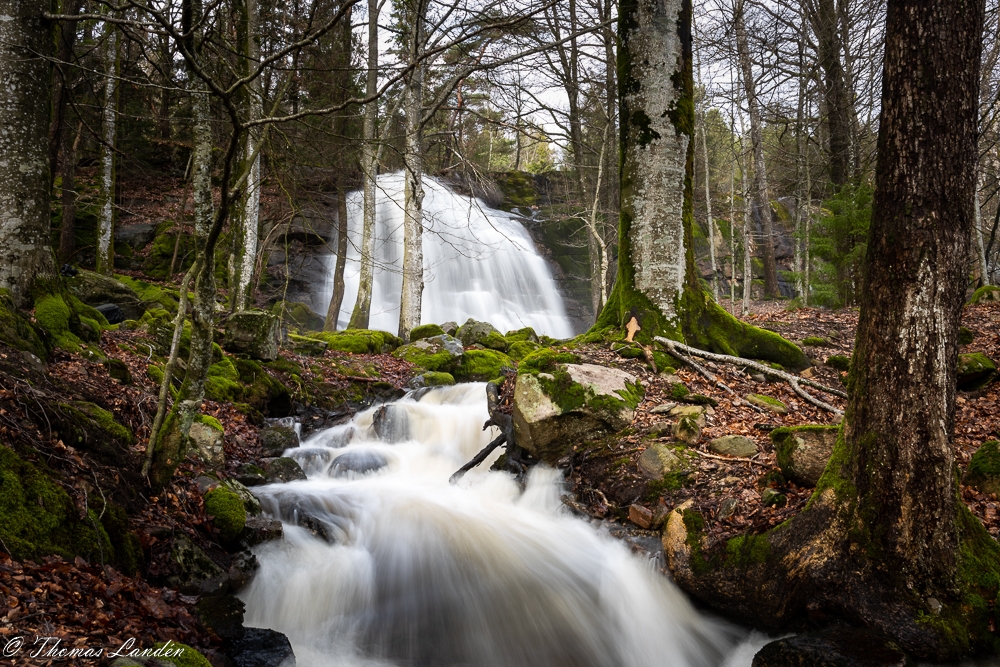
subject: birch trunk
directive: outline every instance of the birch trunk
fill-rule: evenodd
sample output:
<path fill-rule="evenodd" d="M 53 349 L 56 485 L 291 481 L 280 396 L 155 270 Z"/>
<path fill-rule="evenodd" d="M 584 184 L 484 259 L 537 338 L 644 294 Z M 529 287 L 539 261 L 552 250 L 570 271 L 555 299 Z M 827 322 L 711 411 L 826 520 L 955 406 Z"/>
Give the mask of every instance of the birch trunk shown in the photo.
<path fill-rule="evenodd" d="M 116 147 L 118 119 L 120 48 L 118 31 L 113 23 L 105 23 L 105 51 L 104 55 L 105 67 L 101 139 L 99 209 L 96 240 L 96 272 L 108 276 L 113 273 L 114 255 L 114 229 L 117 216 L 115 201 L 117 183 L 116 162 Z"/>
<path fill-rule="evenodd" d="M 363 123 L 363 139 L 361 159 L 361 167 L 363 182 L 363 227 L 360 254 L 360 268 L 358 293 L 348 328 L 368 329 L 374 276 L 375 229 L 376 221 L 376 190 L 378 167 L 375 142 L 376 141 L 377 101 L 372 101 L 366 105 Z M 379 0 L 368 0 L 368 58 L 366 80 L 366 96 L 374 96 L 377 91 L 378 59 L 378 34 Z"/>
<path fill-rule="evenodd" d="M 338 319 L 345 293 L 345 286 L 344 275 L 346 263 L 348 244 L 348 214 L 346 200 L 346 191 L 345 187 L 339 187 L 338 194 L 337 259 L 334 274 L 334 286 L 332 296 L 328 308 L 324 324 L 324 331 L 336 331 Z"/>
<path fill-rule="evenodd" d="M 716 225 L 712 214 L 710 184 L 710 166 L 707 142 L 705 98 L 708 92 L 702 87 L 700 64 L 696 62 L 694 66 L 697 74 L 697 82 L 701 92 L 699 103 L 698 116 L 699 132 L 702 141 L 703 159 L 705 167 L 704 180 L 704 185 L 706 208 L 706 214 L 709 237 L 710 265 L 712 276 L 711 282 L 713 297 L 717 302 L 719 297 L 718 286 L 718 273 L 716 259 Z M 694 36 L 697 41 L 697 32 L 696 25 L 693 21 Z"/>
<path fill-rule="evenodd" d="M 4 92 L 0 99 L 0 155 L 6 156 L 0 163 L 0 288 L 8 289 L 18 306 L 29 304 L 36 281 L 54 278 L 55 270 L 49 237 L 50 219 L 50 178 L 48 166 L 49 101 L 51 93 L 51 64 L 46 57 L 53 49 L 51 26 L 41 15 L 50 8 L 48 2 L 0 0 L 0 13 L 6 20 L 0 21 L 0 87 Z"/>
<path fill-rule="evenodd" d="M 404 160 L 404 250 L 402 270 L 402 288 L 398 335 L 408 342 L 411 330 L 420 324 L 423 283 L 423 250 L 422 246 L 423 214 L 422 204 L 424 195 L 422 184 L 423 170 L 423 88 L 424 68 L 422 63 L 423 37 L 426 6 L 423 0 L 414 0 L 413 20 L 410 26 L 409 62 L 413 69 L 405 79 L 406 133 Z"/>

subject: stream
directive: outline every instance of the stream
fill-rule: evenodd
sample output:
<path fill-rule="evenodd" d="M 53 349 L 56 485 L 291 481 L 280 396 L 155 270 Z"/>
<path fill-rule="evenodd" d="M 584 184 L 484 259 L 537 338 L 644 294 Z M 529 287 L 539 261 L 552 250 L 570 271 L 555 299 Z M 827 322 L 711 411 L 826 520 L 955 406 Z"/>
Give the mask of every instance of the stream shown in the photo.
<path fill-rule="evenodd" d="M 284 522 L 285 539 L 255 549 L 262 568 L 243 594 L 247 625 L 273 628 L 288 635 L 300 667 L 339 666 L 641 667 L 748 666 L 755 651 L 766 641 L 699 613 L 659 569 L 656 560 L 633 555 L 625 544 L 565 510 L 561 472 L 539 465 L 529 473 L 523 492 L 509 473 L 488 471 L 498 452 L 455 485 L 448 484 L 451 474 L 497 435 L 480 429 L 488 417 L 484 383 L 472 383 L 423 391 L 387 405 L 381 440 L 373 432 L 374 407 L 358 414 L 350 423 L 318 432 L 285 454 L 299 460 L 309 479 L 255 488 L 266 512 Z"/>

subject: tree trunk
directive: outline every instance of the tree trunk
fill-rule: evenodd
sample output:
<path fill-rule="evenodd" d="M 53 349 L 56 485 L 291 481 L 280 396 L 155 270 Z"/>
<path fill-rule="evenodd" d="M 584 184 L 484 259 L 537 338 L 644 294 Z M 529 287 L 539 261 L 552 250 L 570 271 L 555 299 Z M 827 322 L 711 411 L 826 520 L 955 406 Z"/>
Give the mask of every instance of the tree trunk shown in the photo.
<path fill-rule="evenodd" d="M 412 0 L 412 21 L 409 26 L 410 33 L 409 64 L 413 68 L 405 80 L 406 130 L 404 161 L 404 252 L 402 270 L 402 288 L 398 335 L 408 342 L 411 330 L 420 324 L 423 283 L 423 250 L 422 246 L 423 214 L 422 204 L 424 195 L 422 184 L 423 170 L 423 91 L 424 67 L 422 60 L 424 26 L 426 7 L 424 0 Z"/>
<path fill-rule="evenodd" d="M 764 270 L 764 296 L 773 298 L 780 296 L 777 278 L 777 270 L 774 249 L 773 218 L 770 202 L 763 143 L 763 125 L 750 56 L 744 16 L 745 0 L 737 0 L 735 15 L 737 47 L 750 120 L 750 130 L 753 159 L 753 194 L 754 206 L 761 218 L 763 238 L 760 248 Z"/>
<path fill-rule="evenodd" d="M 646 343 L 655 335 L 663 335 L 705 349 L 770 360 L 791 368 L 803 368 L 809 363 L 800 349 L 776 335 L 748 326 L 732 317 L 703 290 L 693 257 L 693 142 L 694 118 L 691 37 L 691 0 L 638 0 L 622 3 L 619 12 L 619 72 L 621 145 L 620 183 L 622 206 L 619 231 L 619 271 L 615 287 L 596 325 L 624 327 L 634 316 L 642 328 L 636 337 Z"/>
<path fill-rule="evenodd" d="M 247 174 L 245 185 L 241 190 L 234 209 L 231 225 L 233 241 L 233 251 L 230 257 L 229 285 L 231 297 L 230 302 L 231 312 L 248 309 L 253 302 L 252 287 L 258 246 L 261 176 L 261 151 L 262 130 L 261 126 L 251 126 L 244 134 L 237 174 Z M 243 0 L 239 5 L 239 17 L 238 36 L 243 52 L 240 59 L 242 68 L 241 75 L 246 77 L 258 66 L 260 58 L 259 31 L 259 8 L 256 0 Z M 245 87 L 242 96 L 248 122 L 263 117 L 263 101 L 258 79 Z"/>
<path fill-rule="evenodd" d="M 762 536 L 743 537 L 739 543 L 757 555 L 744 554 L 733 541 L 695 556 L 687 545 L 698 543 L 697 526 L 690 516 L 673 522 L 667 550 L 672 571 L 680 584 L 714 606 L 754 617 L 774 629 L 804 617 L 838 617 L 877 627 L 916 659 L 949 660 L 996 645 L 991 608 L 1000 586 L 1000 548 L 959 499 L 952 431 L 954 422 L 959 323 L 967 281 L 975 181 L 978 76 L 985 5 L 984 0 L 889 0 L 887 14 L 886 45 L 875 192 L 856 345 L 852 361 L 850 394 L 841 432 L 828 465 L 807 508 L 790 521 Z M 696 557 L 711 564 L 695 574 Z"/>
<path fill-rule="evenodd" d="M 54 278 L 55 270 L 50 243 L 50 179 L 47 157 L 51 87 L 51 64 L 47 57 L 51 53 L 54 42 L 50 24 L 41 15 L 50 8 L 47 2 L 0 0 L 0 14 L 6 19 L 0 22 L 0 87 L 4 92 L 0 100 L 0 153 L 8 158 L 0 162 L 0 288 L 8 289 L 18 306 L 30 303 L 36 282 Z"/>
<path fill-rule="evenodd" d="M 360 253 L 360 264 L 358 293 L 348 328 L 368 329 L 374 277 L 376 208 L 376 190 L 378 166 L 375 143 L 376 139 L 377 101 L 372 101 L 366 105 L 364 113 L 361 164 L 363 184 L 363 226 Z M 368 0 L 368 67 L 366 77 L 366 96 L 374 96 L 377 91 L 378 59 L 378 28 L 379 4 L 378 0 Z"/>
<path fill-rule="evenodd" d="M 50 176 L 54 179 L 57 172 L 59 152 L 65 143 L 63 136 L 65 129 L 66 103 L 73 80 L 70 64 L 77 35 L 77 21 L 64 21 L 56 26 L 57 38 L 56 68 L 58 75 L 54 82 L 52 104 L 52 116 L 49 132 L 49 164 Z M 78 0 L 68 0 L 60 9 L 63 14 L 75 15 L 79 13 L 81 4 Z"/>
<path fill-rule="evenodd" d="M 345 293 L 345 281 L 344 277 L 348 246 L 348 215 L 346 199 L 347 194 L 345 188 L 341 186 L 338 190 L 338 219 L 337 242 L 337 257 L 334 274 L 334 288 L 326 316 L 324 326 L 324 331 L 336 331 L 338 319 Z"/>
<path fill-rule="evenodd" d="M 74 132 L 63 132 L 63 160 L 61 164 L 61 204 L 62 208 L 59 249 L 58 257 L 60 262 L 66 263 L 71 262 L 75 251 L 75 228 L 76 206 L 75 173 L 78 147 L 82 134 L 82 120 Z"/>
<path fill-rule="evenodd" d="M 118 115 L 120 51 L 120 40 L 116 26 L 112 23 L 105 23 L 105 48 L 104 61 L 105 67 L 101 146 L 99 208 L 96 242 L 96 272 L 108 276 L 114 272 L 114 229 L 117 216 L 115 197 L 117 185 L 117 164 L 116 148 L 118 124 Z"/>
<path fill-rule="evenodd" d="M 817 40 L 817 54 L 824 77 L 824 102 L 830 154 L 830 178 L 837 190 L 846 184 L 851 172 L 850 96 L 847 89 L 841 57 L 843 48 L 835 0 L 815 0 L 814 4 L 810 2 L 808 15 Z"/>

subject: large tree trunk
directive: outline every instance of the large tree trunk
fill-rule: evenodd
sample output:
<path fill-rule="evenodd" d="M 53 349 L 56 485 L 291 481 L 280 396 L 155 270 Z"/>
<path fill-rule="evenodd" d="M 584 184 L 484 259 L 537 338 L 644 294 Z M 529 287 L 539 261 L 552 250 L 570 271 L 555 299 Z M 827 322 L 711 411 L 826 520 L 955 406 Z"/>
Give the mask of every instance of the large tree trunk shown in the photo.
<path fill-rule="evenodd" d="M 117 163 L 116 148 L 118 125 L 118 115 L 120 51 L 120 40 L 116 26 L 110 22 L 105 24 L 105 50 L 104 59 L 105 69 L 101 140 L 99 209 L 96 240 L 96 272 L 110 276 L 114 268 L 114 228 L 117 215 L 115 198 L 117 187 Z"/>
<path fill-rule="evenodd" d="M 780 296 L 777 278 L 777 270 L 774 249 L 773 218 L 770 202 L 763 143 L 763 124 L 750 55 L 748 40 L 745 24 L 745 0 L 737 0 L 735 12 L 737 50 L 750 119 L 750 130 L 753 160 L 753 193 L 754 207 L 760 215 L 763 237 L 760 247 L 764 271 L 764 295 L 768 297 L 776 297 Z"/>
<path fill-rule="evenodd" d="M 842 59 L 842 39 L 835 0 L 812 0 L 806 3 L 808 16 L 817 40 L 817 54 L 823 74 L 825 111 L 830 155 L 830 179 L 838 189 L 848 182 L 851 171 L 851 119 L 850 96 L 847 88 Z"/>
<path fill-rule="evenodd" d="M 367 104 L 364 111 L 361 168 L 363 183 L 363 222 L 358 293 L 348 328 L 368 329 L 369 324 L 370 307 L 373 289 L 376 209 L 376 183 L 378 168 L 375 142 L 376 136 L 377 102 L 373 101 Z M 379 4 L 378 0 L 368 0 L 368 67 L 366 77 L 366 96 L 374 96 L 377 90 L 378 58 L 378 28 Z"/>
<path fill-rule="evenodd" d="M 404 161 L 404 250 L 402 272 L 402 288 L 398 335 L 408 341 L 411 330 L 420 324 L 423 283 L 423 250 L 422 246 L 423 214 L 422 204 L 424 195 L 422 180 L 424 170 L 423 159 L 423 104 L 424 66 L 422 60 L 424 26 L 426 9 L 425 0 L 412 0 L 412 20 L 409 26 L 410 34 L 409 64 L 413 68 L 405 80 L 406 130 Z"/>
<path fill-rule="evenodd" d="M 49 237 L 50 217 L 50 180 L 48 158 L 48 141 L 51 86 L 51 62 L 45 57 L 52 52 L 53 40 L 50 24 L 41 15 L 50 8 L 47 2 L 0 0 L 0 14 L 5 18 L 0 23 L 0 88 L 4 91 L 0 98 L 0 169 L 0 288 L 8 289 L 17 305 L 29 303 L 36 281 L 54 278 L 55 270 Z"/>
<path fill-rule="evenodd" d="M 73 79 L 70 66 L 77 34 L 77 21 L 64 21 L 57 26 L 57 39 L 56 68 L 58 76 L 54 82 L 52 104 L 52 116 L 49 132 L 49 164 L 50 176 L 54 179 L 57 172 L 59 152 L 64 143 L 66 107 Z M 61 5 L 61 12 L 70 15 L 79 14 L 81 3 L 77 0 L 69 0 Z"/>
<path fill-rule="evenodd" d="M 634 316 L 642 328 L 637 339 L 647 342 L 659 334 L 706 349 L 775 361 L 791 368 L 804 368 L 809 362 L 798 348 L 776 335 L 741 323 L 726 312 L 703 290 L 693 257 L 693 195 L 694 119 L 691 38 L 691 0 L 637 0 L 621 4 L 619 15 L 619 72 L 621 145 L 621 211 L 619 233 L 619 269 L 617 282 L 596 326 L 625 326 Z"/>
<path fill-rule="evenodd" d="M 684 588 L 719 608 L 751 616 L 775 628 L 809 615 L 834 616 L 877 627 L 916 659 L 952 660 L 977 649 L 996 648 L 990 605 L 1000 586 L 1000 548 L 958 498 L 953 435 L 959 321 L 967 282 L 975 180 L 978 75 L 985 1 L 981 0 L 889 0 L 875 193 L 848 406 L 834 453 L 808 507 L 795 518 L 763 536 L 745 538 L 739 543 L 757 555 L 742 554 L 733 542 L 694 556 L 689 546 L 699 541 L 695 522 L 674 520 L 665 543 L 674 575 Z"/>

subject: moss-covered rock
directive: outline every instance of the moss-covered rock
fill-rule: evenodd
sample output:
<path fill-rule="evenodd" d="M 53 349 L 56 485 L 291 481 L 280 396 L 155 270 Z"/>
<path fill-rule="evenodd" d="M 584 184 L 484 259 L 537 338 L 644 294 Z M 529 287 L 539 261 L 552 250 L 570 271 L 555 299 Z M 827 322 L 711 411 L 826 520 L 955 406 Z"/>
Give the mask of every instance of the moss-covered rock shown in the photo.
<path fill-rule="evenodd" d="M 462 343 L 466 347 L 476 344 L 480 344 L 484 345 L 491 333 L 503 338 L 499 331 L 488 322 L 481 322 L 470 318 L 457 331 L 456 336 Z"/>
<path fill-rule="evenodd" d="M 307 477 L 298 462 L 291 458 L 285 457 L 281 457 L 270 460 L 265 464 L 264 469 L 267 479 L 269 483 L 284 483 L 297 480 L 303 480 Z"/>
<path fill-rule="evenodd" d="M 539 349 L 540 346 L 536 343 L 526 340 L 524 341 L 517 341 L 510 344 L 507 354 L 512 359 L 516 361 L 520 361 L 533 352 Z"/>
<path fill-rule="evenodd" d="M 224 429 L 221 423 L 214 417 L 207 415 L 197 415 L 189 430 L 189 443 L 188 452 L 206 464 L 210 469 L 219 470 L 223 469 L 225 465 L 224 442 Z"/>
<path fill-rule="evenodd" d="M 980 353 L 959 354 L 957 373 L 957 388 L 964 391 L 970 391 L 982 388 L 991 382 L 997 376 L 997 368 L 995 363 L 984 354 Z"/>
<path fill-rule="evenodd" d="M 289 343 L 291 350 L 297 354 L 309 356 L 322 356 L 324 352 L 328 349 L 328 344 L 326 341 L 311 337 L 294 334 L 289 334 Z"/>
<path fill-rule="evenodd" d="M 294 429 L 290 427 L 276 424 L 262 429 L 259 433 L 260 443 L 265 456 L 272 457 L 281 457 L 286 449 L 294 448 L 299 446 L 299 438 Z"/>
<path fill-rule="evenodd" d="M 278 357 L 280 338 L 279 319 L 273 315 L 262 311 L 241 311 L 231 314 L 226 323 L 223 346 L 226 350 L 247 355 L 255 359 L 270 361 Z"/>
<path fill-rule="evenodd" d="M 222 539 L 227 542 L 233 542 L 242 530 L 246 522 L 247 515 L 242 499 L 235 493 L 222 485 L 206 493 L 204 500 L 205 512 L 212 517 L 214 526 L 220 531 Z"/>
<path fill-rule="evenodd" d="M 239 380 L 243 387 L 243 396 L 242 401 L 267 416 L 285 416 L 290 412 L 292 400 L 290 389 L 272 376 L 259 362 L 246 359 L 234 359 L 233 363 L 239 374 Z"/>
<path fill-rule="evenodd" d="M 179 535 L 172 540 L 169 559 L 172 572 L 166 579 L 167 584 L 180 590 L 181 593 L 191 595 L 211 595 L 223 592 L 228 584 L 226 571 L 185 535 Z"/>
<path fill-rule="evenodd" d="M 1000 287 L 990 285 L 986 285 L 977 289 L 968 303 L 975 304 L 996 302 L 1000 301 Z"/>
<path fill-rule="evenodd" d="M 6 550 L 16 559 L 38 559 L 45 554 L 57 554 L 64 557 L 82 556 L 91 560 L 112 562 L 114 549 L 96 513 L 91 509 L 83 519 L 73 501 L 63 488 L 39 467 L 22 459 L 6 446 L 0 446 L 0 538 Z"/>
<path fill-rule="evenodd" d="M 967 345 L 973 342 L 975 337 L 973 332 L 965 326 L 961 326 L 959 330 L 959 336 L 958 340 L 960 345 Z"/>
<path fill-rule="evenodd" d="M 110 502 L 105 504 L 100 514 L 100 519 L 114 550 L 113 562 L 121 572 L 131 575 L 137 574 L 143 563 L 143 552 L 141 542 L 137 534 L 130 530 L 127 513 L 120 507 Z"/>
<path fill-rule="evenodd" d="M 777 399 L 765 395 L 757 394 L 750 394 L 746 396 L 747 402 L 777 414 L 787 414 L 788 410 L 784 403 Z"/>
<path fill-rule="evenodd" d="M 843 355 L 831 355 L 826 359 L 825 364 L 840 371 L 849 371 L 850 368 L 851 358 Z"/>
<path fill-rule="evenodd" d="M 756 442 L 746 436 L 738 435 L 728 435 L 713 439 L 709 442 L 708 447 L 710 451 L 716 454 L 727 456 L 744 458 L 753 456 L 758 453 L 759 449 Z"/>
<path fill-rule="evenodd" d="M 170 268 L 174 255 L 176 244 L 178 260 L 174 268 L 177 271 L 183 271 L 190 267 L 193 261 L 195 249 L 195 242 L 192 234 L 183 232 L 174 222 L 168 220 L 161 223 L 157 226 L 154 239 L 142 264 L 142 269 L 145 274 L 151 277 L 162 280 L 169 278 Z M 180 231 L 181 236 L 178 243 L 177 235 Z"/>
<path fill-rule="evenodd" d="M 418 326 L 411 330 L 410 337 L 411 342 L 434 336 L 442 335 L 446 333 L 442 327 L 436 324 L 424 324 Z"/>
<path fill-rule="evenodd" d="M 112 378 L 119 381 L 121 384 L 128 385 L 132 384 L 132 379 L 130 371 L 127 365 L 122 360 L 114 358 L 108 358 L 103 364 Z"/>
<path fill-rule="evenodd" d="M 120 463 L 134 441 L 134 437 L 130 429 L 116 422 L 113 415 L 109 412 L 92 403 L 83 401 L 72 401 L 58 404 L 50 418 L 58 430 L 65 443 L 73 447 L 90 452 L 105 461 Z"/>
<path fill-rule="evenodd" d="M 324 341 L 328 344 L 328 349 L 357 354 L 379 354 L 392 352 L 402 344 L 402 339 L 388 332 L 362 329 L 348 329 L 343 331 L 333 332 L 324 332 L 312 334 L 309 337 Z"/>
<path fill-rule="evenodd" d="M 35 320 L 41 328 L 54 335 L 68 331 L 71 311 L 60 294 L 48 294 L 42 296 L 34 302 L 34 308 Z"/>
<path fill-rule="evenodd" d="M 504 336 L 509 343 L 524 342 L 538 343 L 539 339 L 536 333 L 532 327 L 525 327 L 521 329 L 509 331 Z"/>
<path fill-rule="evenodd" d="M 211 662 L 203 655 L 195 649 L 179 642 L 171 641 L 165 642 L 159 642 L 154 645 L 155 649 L 160 649 L 162 653 L 158 657 L 162 660 L 173 664 L 177 667 L 212 667 Z"/>
<path fill-rule="evenodd" d="M 414 377 L 410 383 L 410 388 L 418 389 L 423 387 L 444 386 L 454 385 L 456 381 L 454 377 L 449 373 L 428 371 Z"/>
<path fill-rule="evenodd" d="M 85 304 L 92 307 L 109 303 L 119 306 L 127 319 L 139 320 L 147 309 L 146 302 L 133 287 L 120 280 L 89 271 L 80 270 L 76 276 L 65 279 L 68 291 Z"/>
<path fill-rule="evenodd" d="M 689 446 L 693 446 L 700 440 L 702 428 L 697 419 L 690 416 L 683 416 L 674 424 L 673 431 L 673 437 Z"/>
<path fill-rule="evenodd" d="M 576 443 L 623 429 L 630 424 L 643 393 L 642 387 L 634 376 L 619 370 L 591 364 L 576 364 L 574 355 L 546 350 L 540 350 L 522 360 L 515 388 L 513 416 L 517 443 L 543 462 L 555 463 Z"/>
<path fill-rule="evenodd" d="M 839 425 L 805 425 L 793 427 L 782 427 L 771 431 L 771 439 L 775 449 L 778 465 L 785 477 L 801 486 L 814 487 L 818 482 L 824 471 L 831 456 L 839 431 Z"/>
<path fill-rule="evenodd" d="M 28 352 L 43 360 L 47 358 L 47 352 L 46 347 L 39 333 L 26 317 L 15 306 L 8 290 L 0 288 L 0 341 L 16 349 Z"/>
<path fill-rule="evenodd" d="M 811 336 L 812 337 L 807 337 L 802 340 L 802 346 L 815 346 L 820 347 L 829 346 L 830 344 L 829 340 L 825 338 L 821 337 Z"/>
<path fill-rule="evenodd" d="M 464 352 L 459 365 L 454 374 L 455 379 L 460 382 L 483 381 L 489 381 L 501 378 L 501 370 L 508 367 L 512 372 L 515 368 L 514 362 L 504 353 L 490 349 L 469 349 Z"/>
<path fill-rule="evenodd" d="M 154 284 L 125 275 L 115 275 L 116 280 L 130 289 L 139 297 L 147 311 L 151 309 L 161 309 L 171 313 L 176 312 L 180 297 L 179 290 Z"/>
<path fill-rule="evenodd" d="M 970 459 L 969 465 L 963 480 L 966 485 L 974 487 L 981 492 L 1000 495 L 1000 443 L 996 440 L 991 440 L 982 444 Z"/>
<path fill-rule="evenodd" d="M 423 369 L 442 372 L 452 372 L 456 370 L 462 358 L 464 351 L 461 341 L 453 337 L 444 334 L 423 339 L 401 346 L 393 352 L 393 356 L 406 360 Z"/>
<path fill-rule="evenodd" d="M 315 313 L 305 303 L 290 301 L 278 301 L 270 307 L 270 312 L 281 319 L 285 327 L 296 328 L 302 331 L 322 331 L 325 321 L 323 317 Z"/>

